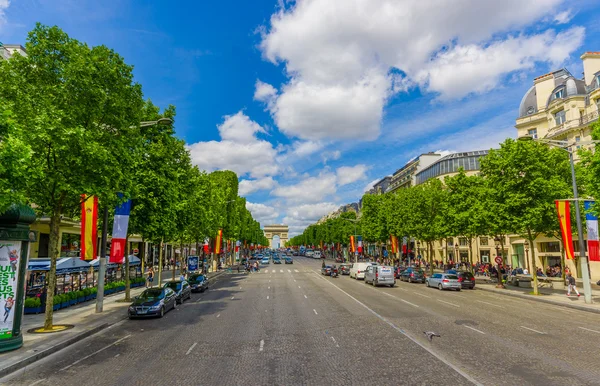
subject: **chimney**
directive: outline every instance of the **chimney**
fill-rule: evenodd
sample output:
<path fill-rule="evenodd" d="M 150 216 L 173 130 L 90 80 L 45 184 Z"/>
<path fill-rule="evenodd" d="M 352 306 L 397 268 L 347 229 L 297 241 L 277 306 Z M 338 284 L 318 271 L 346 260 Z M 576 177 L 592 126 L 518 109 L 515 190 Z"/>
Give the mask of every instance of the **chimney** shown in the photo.
<path fill-rule="evenodd" d="M 585 83 L 588 87 L 590 85 L 594 77 L 595 73 L 600 72 L 600 52 L 585 52 L 581 57 L 583 62 L 584 72 L 584 77 Z"/>

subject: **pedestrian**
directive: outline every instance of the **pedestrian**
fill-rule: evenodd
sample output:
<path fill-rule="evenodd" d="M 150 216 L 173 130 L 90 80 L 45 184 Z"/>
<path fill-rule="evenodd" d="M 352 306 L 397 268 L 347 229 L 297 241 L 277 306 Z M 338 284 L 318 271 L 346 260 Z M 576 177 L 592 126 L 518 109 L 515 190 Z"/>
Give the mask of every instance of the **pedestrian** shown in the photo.
<path fill-rule="evenodd" d="M 152 287 L 153 283 L 154 272 L 153 267 L 149 267 L 148 272 L 148 276 L 146 286 L 146 288 L 151 287 Z"/>
<path fill-rule="evenodd" d="M 569 272 L 567 276 L 568 288 L 567 296 L 570 296 L 572 290 L 574 290 L 578 297 L 580 297 L 580 295 L 576 287 L 576 281 L 574 277 L 572 276 L 570 272 Z"/>

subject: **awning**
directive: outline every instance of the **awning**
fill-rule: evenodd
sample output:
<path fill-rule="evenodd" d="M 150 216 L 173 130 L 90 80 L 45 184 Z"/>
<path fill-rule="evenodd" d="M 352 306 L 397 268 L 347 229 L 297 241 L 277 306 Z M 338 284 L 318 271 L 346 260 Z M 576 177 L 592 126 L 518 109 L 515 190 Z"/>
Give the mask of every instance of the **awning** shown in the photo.
<path fill-rule="evenodd" d="M 141 265 L 141 260 L 137 257 L 133 255 L 129 255 L 129 263 L 131 267 Z M 90 265 L 94 267 L 96 271 L 99 267 L 99 258 L 93 259 L 95 260 L 90 261 Z M 112 269 L 116 268 L 120 265 L 119 264 L 113 263 L 109 263 L 108 260 L 108 256 L 107 258 L 107 262 L 106 267 Z"/>
<path fill-rule="evenodd" d="M 57 259 L 56 274 L 59 275 L 78 272 L 84 272 L 88 271 L 90 267 L 89 263 L 78 258 L 71 258 L 66 257 Z M 33 271 L 50 271 L 50 258 L 41 258 L 39 259 L 34 259 L 30 260 L 28 266 L 28 270 Z"/>

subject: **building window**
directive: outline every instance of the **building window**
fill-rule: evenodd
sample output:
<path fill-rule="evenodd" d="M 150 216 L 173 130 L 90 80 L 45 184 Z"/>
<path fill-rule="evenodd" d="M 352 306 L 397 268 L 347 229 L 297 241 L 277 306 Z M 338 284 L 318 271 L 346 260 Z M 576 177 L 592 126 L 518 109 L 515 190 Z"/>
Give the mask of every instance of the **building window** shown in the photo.
<path fill-rule="evenodd" d="M 538 138 L 537 129 L 538 128 L 533 128 L 535 129 L 529 129 L 528 131 L 528 135 L 532 137 L 533 139 L 537 139 Z"/>
<path fill-rule="evenodd" d="M 459 240 L 459 245 L 462 246 L 468 246 L 468 242 L 466 238 L 462 237 L 460 237 Z"/>
<path fill-rule="evenodd" d="M 556 125 L 561 125 L 565 123 L 566 119 L 566 115 L 565 110 L 561 110 L 555 114 L 555 119 Z"/>
<path fill-rule="evenodd" d="M 576 136 L 575 139 L 576 144 L 578 144 L 580 142 L 581 138 L 580 136 Z M 581 145 L 577 145 L 576 148 L 579 149 L 581 148 Z"/>
<path fill-rule="evenodd" d="M 539 252 L 544 252 L 542 253 L 551 252 L 560 252 L 560 246 L 559 242 L 542 242 L 538 244 L 539 248 Z"/>
<path fill-rule="evenodd" d="M 454 240 L 453 238 L 449 238 L 447 244 L 447 245 L 451 247 L 454 246 Z"/>
<path fill-rule="evenodd" d="M 488 246 L 488 237 L 480 237 L 480 245 L 483 246 Z"/>
<path fill-rule="evenodd" d="M 561 88 L 561 89 L 557 91 L 554 94 L 554 98 L 552 99 L 559 99 L 563 98 L 564 94 L 564 88 Z"/>

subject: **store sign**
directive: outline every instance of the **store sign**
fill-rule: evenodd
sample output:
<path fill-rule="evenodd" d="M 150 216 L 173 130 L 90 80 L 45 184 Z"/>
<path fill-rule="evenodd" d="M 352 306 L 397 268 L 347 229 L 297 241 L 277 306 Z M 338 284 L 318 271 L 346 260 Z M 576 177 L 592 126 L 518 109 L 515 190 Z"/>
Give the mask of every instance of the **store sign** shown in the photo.
<path fill-rule="evenodd" d="M 19 266 L 19 262 L 21 247 L 21 241 L 0 241 L 0 339 L 7 339 L 12 337 L 16 298 L 17 285 L 18 281 L 17 278 Z"/>

